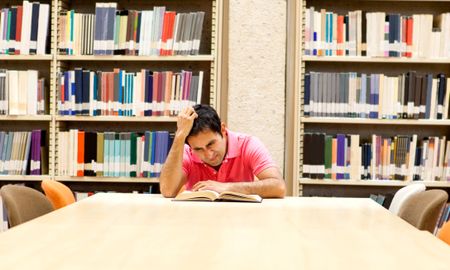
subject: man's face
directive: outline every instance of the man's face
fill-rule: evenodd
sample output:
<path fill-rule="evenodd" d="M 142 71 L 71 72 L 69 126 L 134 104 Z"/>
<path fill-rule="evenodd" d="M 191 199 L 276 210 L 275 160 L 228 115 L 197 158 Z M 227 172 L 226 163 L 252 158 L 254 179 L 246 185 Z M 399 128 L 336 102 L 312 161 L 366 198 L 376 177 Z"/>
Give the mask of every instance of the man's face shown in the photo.
<path fill-rule="evenodd" d="M 222 136 L 218 133 L 216 133 L 210 130 L 209 129 L 201 132 L 196 135 L 188 137 L 187 141 L 195 154 L 205 163 L 211 166 L 219 166 L 222 162 L 226 153 L 227 149 L 227 140 L 225 128 L 222 124 Z"/>

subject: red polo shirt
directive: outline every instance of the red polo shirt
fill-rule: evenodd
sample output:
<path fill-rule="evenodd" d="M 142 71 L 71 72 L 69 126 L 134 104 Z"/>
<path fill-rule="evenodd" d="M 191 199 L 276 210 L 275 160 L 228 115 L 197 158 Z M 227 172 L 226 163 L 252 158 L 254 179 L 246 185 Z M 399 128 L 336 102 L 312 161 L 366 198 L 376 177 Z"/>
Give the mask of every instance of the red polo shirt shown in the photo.
<path fill-rule="evenodd" d="M 183 165 L 183 170 L 187 177 L 186 189 L 189 190 L 199 181 L 208 180 L 213 180 L 221 182 L 249 182 L 254 181 L 255 176 L 264 170 L 270 167 L 276 167 L 268 151 L 261 141 L 255 137 L 227 130 L 228 140 L 227 154 L 226 154 L 219 170 L 217 171 L 205 163 L 193 153 L 192 149 L 186 144 L 184 148 Z"/>

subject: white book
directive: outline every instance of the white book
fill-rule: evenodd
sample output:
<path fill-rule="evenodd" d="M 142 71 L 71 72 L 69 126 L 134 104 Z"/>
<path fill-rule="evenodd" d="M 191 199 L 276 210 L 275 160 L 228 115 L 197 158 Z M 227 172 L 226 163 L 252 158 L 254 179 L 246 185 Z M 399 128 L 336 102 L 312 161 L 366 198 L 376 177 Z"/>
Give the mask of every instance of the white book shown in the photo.
<path fill-rule="evenodd" d="M 9 100 L 8 99 L 9 107 L 9 113 L 7 114 L 14 115 L 18 115 L 19 113 L 19 80 L 18 82 L 19 76 L 19 72 L 16 70 L 8 70 L 6 73 L 8 84 L 7 83 L 7 88 Z"/>
<path fill-rule="evenodd" d="M 437 78 L 433 78 L 432 85 L 431 94 L 430 113 L 430 119 L 437 119 L 437 104 L 438 84 L 438 80 Z"/>
<path fill-rule="evenodd" d="M 5 17 L 5 12 L 6 12 L 3 8 L 0 12 L 0 37 L 4 37 L 5 35 L 3 29 L 4 31 Z M 6 44 L 5 46 L 6 40 L 2 38 L 0 38 L 0 53 L 5 53 L 5 52 Z M 0 225 L 0 232 L 1 230 L 1 223 Z"/>
<path fill-rule="evenodd" d="M 27 105 L 27 115 L 37 115 L 37 108 L 38 84 L 38 71 L 36 70 L 28 70 L 27 73 L 27 77 L 28 81 L 27 86 L 27 90 L 28 90 L 26 103 Z"/>
<path fill-rule="evenodd" d="M 438 163 L 438 167 L 436 175 L 436 180 L 440 181 L 444 180 L 443 177 L 444 162 L 445 156 L 446 140 L 446 136 L 443 136 L 441 140 L 440 141 L 439 148 Z"/>
<path fill-rule="evenodd" d="M 361 148 L 359 145 L 359 139 L 360 141 L 359 135 L 350 135 L 350 141 L 351 139 L 350 146 L 350 179 L 353 180 L 357 180 L 361 178 Z"/>
<path fill-rule="evenodd" d="M 48 31 L 49 13 L 49 4 L 40 4 L 39 11 L 39 22 L 38 27 L 37 48 L 37 55 L 44 55 L 45 53 L 45 49 Z"/>
<path fill-rule="evenodd" d="M 94 116 L 94 111 L 97 107 L 96 100 L 94 100 L 94 86 L 95 88 L 94 81 L 95 73 L 93 72 L 89 72 L 90 82 L 89 89 L 90 87 L 89 96 L 89 105 L 88 103 L 89 110 L 89 114 L 90 116 Z"/>
<path fill-rule="evenodd" d="M 444 102 L 443 113 L 443 119 L 448 119 L 449 108 L 450 92 L 450 78 L 447 78 L 446 81 L 446 89 Z"/>
<path fill-rule="evenodd" d="M 32 4 L 28 1 L 23 1 L 22 21 L 21 38 L 21 48 L 20 53 L 23 55 L 29 55 L 30 45 L 31 26 L 32 8 Z"/>

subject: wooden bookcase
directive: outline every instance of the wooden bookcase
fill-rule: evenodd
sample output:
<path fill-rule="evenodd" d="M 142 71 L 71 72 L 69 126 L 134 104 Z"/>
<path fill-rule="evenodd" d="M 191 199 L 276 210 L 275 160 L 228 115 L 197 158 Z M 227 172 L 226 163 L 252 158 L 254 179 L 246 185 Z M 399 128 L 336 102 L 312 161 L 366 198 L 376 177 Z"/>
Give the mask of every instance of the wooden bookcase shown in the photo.
<path fill-rule="evenodd" d="M 72 129 L 80 129 L 90 131 L 130 131 L 161 130 L 176 131 L 176 117 L 158 116 L 149 117 L 83 116 L 59 116 L 57 109 L 57 77 L 59 72 L 80 67 L 92 70 L 112 71 L 115 67 L 130 71 L 137 71 L 141 69 L 170 70 L 200 70 L 204 71 L 202 103 L 210 104 L 221 114 L 225 114 L 226 104 L 223 98 L 221 83 L 222 69 L 222 42 L 223 0 L 202 1 L 198 0 L 177 0 L 173 1 L 159 0 L 148 1 L 144 0 L 131 1 L 123 0 L 98 2 L 118 2 L 118 9 L 134 9 L 138 10 L 151 9 L 155 6 L 166 6 L 167 10 L 179 12 L 205 11 L 200 51 L 199 55 L 179 56 L 126 56 L 60 55 L 58 51 L 58 17 L 61 11 L 73 9 L 77 12 L 95 13 L 95 1 L 83 0 L 78 1 L 58 0 L 39 1 L 50 4 L 50 13 L 51 53 L 45 56 L 25 55 L 0 55 L 1 68 L 12 69 L 37 69 L 43 77 L 47 78 L 50 109 L 48 116 L 0 116 L 1 130 L 29 130 L 36 128 L 48 130 L 49 166 L 49 174 L 41 176 L 28 176 L 0 175 L 0 185 L 12 182 L 24 182 L 32 186 L 38 186 L 41 179 L 54 179 L 66 183 L 76 191 L 114 190 L 121 191 L 148 191 L 150 185 L 158 184 L 158 178 L 75 177 L 61 176 L 58 171 L 58 133 Z M 15 5 L 20 5 L 23 1 L 0 1 L 0 6 Z"/>
<path fill-rule="evenodd" d="M 371 193 L 388 193 L 392 194 L 401 187 L 407 185 L 408 181 L 388 180 L 363 180 L 355 179 L 338 181 L 330 180 L 315 180 L 302 177 L 303 161 L 303 135 L 308 132 L 316 132 L 330 134 L 359 134 L 363 139 L 372 134 L 378 134 L 387 136 L 417 134 L 419 138 L 432 135 L 450 137 L 450 120 L 387 120 L 351 118 L 335 118 L 305 117 L 304 112 L 304 74 L 310 71 L 327 72 L 345 72 L 398 74 L 412 70 L 423 73 L 429 72 L 435 74 L 442 72 L 450 77 L 450 59 L 396 58 L 381 58 L 341 56 L 310 56 L 304 54 L 305 44 L 305 11 L 309 6 L 314 6 L 316 10 L 324 9 L 342 14 L 355 10 L 361 10 L 371 12 L 377 11 L 397 13 L 405 15 L 429 13 L 433 15 L 450 12 L 450 1 L 353 1 L 295 0 L 288 3 L 288 29 L 290 37 L 288 41 L 288 55 L 294 55 L 288 62 L 288 88 L 287 105 L 288 110 L 292 116 L 286 123 L 289 134 L 293 134 L 286 148 L 293 158 L 286 168 L 292 167 L 292 187 L 293 195 L 300 196 L 367 196 Z M 450 188 L 450 182 L 440 181 L 422 181 L 429 187 Z"/>

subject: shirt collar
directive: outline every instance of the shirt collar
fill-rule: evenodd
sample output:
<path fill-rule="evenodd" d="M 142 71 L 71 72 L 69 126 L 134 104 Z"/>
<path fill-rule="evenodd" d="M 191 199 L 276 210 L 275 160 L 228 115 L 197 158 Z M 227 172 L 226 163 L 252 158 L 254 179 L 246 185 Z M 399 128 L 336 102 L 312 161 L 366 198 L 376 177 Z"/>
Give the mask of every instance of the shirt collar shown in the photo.
<path fill-rule="evenodd" d="M 224 160 L 234 158 L 240 155 L 239 147 L 238 143 L 238 134 L 227 129 L 226 128 L 227 138 L 227 145 L 228 143 L 227 149 L 227 153 L 224 158 Z M 205 163 L 192 151 L 192 147 L 190 149 L 192 156 L 192 161 L 196 162 L 197 163 Z"/>

